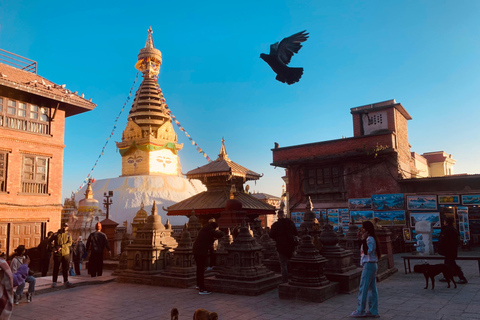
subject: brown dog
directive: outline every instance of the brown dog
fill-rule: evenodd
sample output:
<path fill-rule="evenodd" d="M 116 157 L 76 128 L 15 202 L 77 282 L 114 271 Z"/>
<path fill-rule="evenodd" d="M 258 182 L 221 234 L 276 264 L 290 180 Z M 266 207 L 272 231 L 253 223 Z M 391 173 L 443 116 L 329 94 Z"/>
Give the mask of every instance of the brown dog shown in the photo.
<path fill-rule="evenodd" d="M 178 315 L 179 317 L 179 313 L 177 308 L 173 308 L 171 311 L 171 320 L 179 320 Z"/>
<path fill-rule="evenodd" d="M 426 286 L 424 289 L 428 289 L 428 280 L 430 277 L 432 284 L 432 291 L 435 286 L 435 279 L 434 277 L 441 273 L 442 273 L 448 284 L 447 288 L 450 288 L 450 281 L 454 282 L 453 283 L 455 288 L 457 288 L 456 282 L 453 277 L 453 271 L 450 267 L 445 264 L 437 264 L 433 265 L 425 264 L 420 265 L 414 265 L 414 272 L 423 273 L 426 280 Z"/>
<path fill-rule="evenodd" d="M 218 314 L 215 312 L 210 312 L 204 309 L 197 309 L 194 314 L 193 316 L 193 320 L 218 320 Z"/>
<path fill-rule="evenodd" d="M 218 314 L 215 312 L 210 312 L 204 309 L 197 309 L 194 314 L 193 316 L 193 320 L 218 320 Z M 171 320 L 179 320 L 179 312 L 177 308 L 173 308 L 171 311 Z"/>

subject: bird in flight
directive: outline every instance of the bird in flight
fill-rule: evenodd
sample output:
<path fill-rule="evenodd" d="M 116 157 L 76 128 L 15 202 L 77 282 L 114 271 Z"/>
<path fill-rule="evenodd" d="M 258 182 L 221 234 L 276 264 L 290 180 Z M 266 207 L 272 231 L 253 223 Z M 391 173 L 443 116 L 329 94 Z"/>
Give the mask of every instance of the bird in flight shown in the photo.
<path fill-rule="evenodd" d="M 277 75 L 276 80 L 289 85 L 298 82 L 303 74 L 303 67 L 292 68 L 287 66 L 290 62 L 292 56 L 300 50 L 302 46 L 301 43 L 307 40 L 309 35 L 305 30 L 283 39 L 280 43 L 278 41 L 270 46 L 270 52 L 268 55 L 263 53 L 259 57 L 264 60 L 272 69 Z"/>

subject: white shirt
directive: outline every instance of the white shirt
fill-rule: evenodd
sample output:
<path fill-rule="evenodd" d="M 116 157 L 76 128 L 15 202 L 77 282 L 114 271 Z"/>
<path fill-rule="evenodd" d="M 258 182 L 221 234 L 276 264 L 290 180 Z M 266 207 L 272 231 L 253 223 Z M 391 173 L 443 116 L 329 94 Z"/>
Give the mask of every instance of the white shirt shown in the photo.
<path fill-rule="evenodd" d="M 361 247 L 361 258 L 360 262 L 361 266 L 368 262 L 378 262 L 378 259 L 376 253 L 376 244 L 375 240 L 372 236 L 368 236 L 366 240 L 368 249 L 365 253 L 365 248 Z"/>

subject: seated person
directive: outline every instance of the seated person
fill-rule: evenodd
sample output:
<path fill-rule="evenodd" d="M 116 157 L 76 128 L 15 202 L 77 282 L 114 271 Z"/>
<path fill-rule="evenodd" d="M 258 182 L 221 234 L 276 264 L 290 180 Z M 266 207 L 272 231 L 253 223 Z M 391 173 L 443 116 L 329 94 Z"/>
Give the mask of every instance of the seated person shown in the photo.
<path fill-rule="evenodd" d="M 15 255 L 11 263 L 11 269 L 13 274 L 17 273 L 22 265 L 26 265 L 27 272 L 27 276 L 23 282 L 18 284 L 18 286 L 14 295 L 14 304 L 18 305 L 18 304 L 22 297 L 23 291 L 25 287 L 25 283 L 28 282 L 29 286 L 27 294 L 27 302 L 31 303 L 35 287 L 36 279 L 32 276 L 28 274 L 28 264 L 30 263 L 30 259 L 26 254 L 26 250 L 24 245 L 19 245 L 15 251 Z M 24 266 L 22 270 L 25 268 Z"/>

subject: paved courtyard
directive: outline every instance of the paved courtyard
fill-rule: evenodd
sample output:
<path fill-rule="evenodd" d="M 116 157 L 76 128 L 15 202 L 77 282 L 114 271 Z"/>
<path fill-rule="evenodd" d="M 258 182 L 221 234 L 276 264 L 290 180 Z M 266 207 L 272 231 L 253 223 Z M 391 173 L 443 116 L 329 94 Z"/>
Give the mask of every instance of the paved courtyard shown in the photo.
<path fill-rule="evenodd" d="M 282 300 L 278 299 L 278 291 L 274 290 L 259 296 L 254 297 L 214 293 L 210 295 L 199 295 L 195 289 L 182 289 L 110 282 L 113 278 L 107 275 L 97 279 L 106 283 L 86 285 L 92 279 L 85 276 L 72 278 L 76 283 L 76 287 L 69 289 L 60 288 L 54 291 L 47 289 L 52 278 L 39 278 L 39 292 L 32 303 L 21 301 L 20 305 L 14 307 L 13 319 L 73 319 L 170 319 L 170 311 L 174 306 L 179 309 L 181 319 L 191 319 L 195 309 L 202 308 L 217 312 L 222 319 L 350 319 L 349 314 L 355 309 L 357 294 L 338 295 L 322 303 Z M 447 289 L 446 284 L 436 281 L 436 290 L 424 290 L 425 282 L 422 274 L 404 274 L 403 263 L 398 253 L 394 260 L 399 272 L 378 284 L 379 296 L 379 308 L 381 319 L 421 320 L 430 319 L 480 319 L 480 279 L 477 261 L 459 261 L 469 282 L 465 285 L 458 285 L 458 289 Z M 479 251 L 464 253 L 480 255 Z"/>

